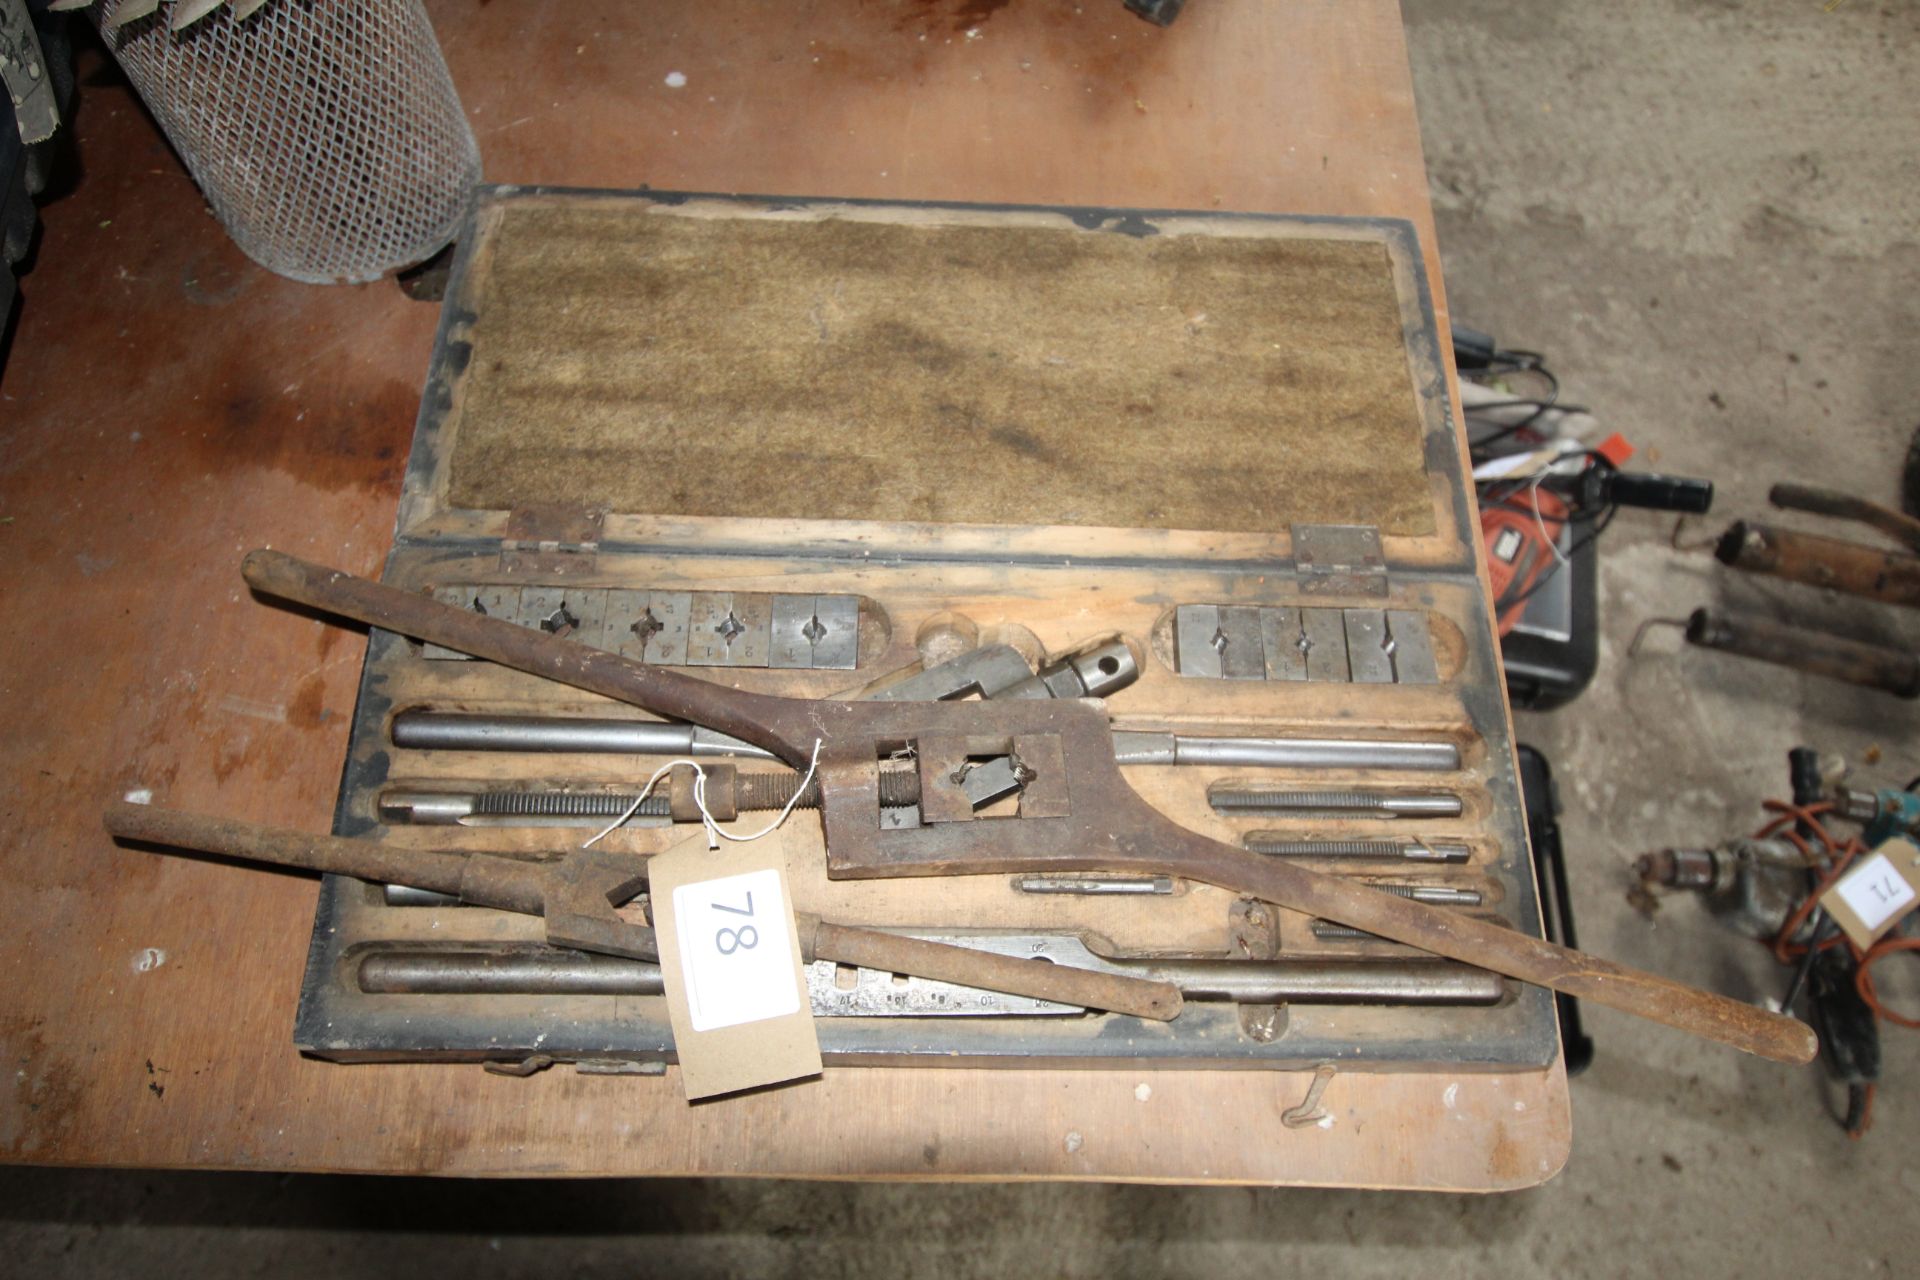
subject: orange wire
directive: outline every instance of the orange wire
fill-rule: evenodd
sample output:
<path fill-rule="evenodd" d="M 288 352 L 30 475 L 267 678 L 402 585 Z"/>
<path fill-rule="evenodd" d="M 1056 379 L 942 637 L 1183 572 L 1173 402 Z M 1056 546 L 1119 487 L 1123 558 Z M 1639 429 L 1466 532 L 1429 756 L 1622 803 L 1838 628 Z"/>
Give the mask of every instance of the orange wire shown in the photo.
<path fill-rule="evenodd" d="M 1836 807 L 1827 801 L 1801 807 L 1770 799 L 1762 803 L 1765 811 L 1778 815 L 1755 832 L 1754 839 L 1783 836 L 1812 868 L 1821 862 L 1796 827 L 1802 825 L 1818 837 L 1825 850 L 1827 869 L 1814 889 L 1790 915 L 1769 948 L 1778 960 L 1786 965 L 1805 955 L 1808 948 L 1789 941 L 1818 905 L 1821 899 L 1866 848 L 1857 836 L 1839 845 L 1818 817 Z M 1863 952 L 1841 933 L 1813 944 L 1823 950 L 1834 945 L 1845 945 L 1855 954 L 1855 989 L 1876 1018 L 1910 1029 L 1920 1029 L 1920 1019 L 1895 1012 L 1880 1003 L 1870 967 L 1889 954 L 1920 951 L 1920 938 L 1884 938 Z M 1850 1138 L 1859 1139 L 1870 1129 L 1877 1084 L 1866 1084 L 1859 1124 L 1847 1131 Z"/>
<path fill-rule="evenodd" d="M 1812 891 L 1801 902 L 1789 916 L 1774 940 L 1771 950 L 1781 963 L 1786 964 L 1805 954 L 1806 947 L 1791 941 L 1831 886 L 1848 870 L 1860 849 L 1858 841 L 1851 841 Z M 1834 935 L 1818 944 L 1821 950 L 1846 940 L 1843 935 Z"/>
<path fill-rule="evenodd" d="M 1900 952 L 1920 951 L 1920 938 L 1883 938 L 1860 957 L 1855 979 L 1856 989 L 1865 1003 L 1881 1018 L 1908 1029 L 1920 1029 L 1920 1018 L 1913 1018 L 1893 1011 L 1880 1003 L 1869 967 L 1885 956 Z"/>
<path fill-rule="evenodd" d="M 1819 819 L 1819 815 L 1832 811 L 1835 807 L 1832 802 L 1819 802 L 1805 806 L 1797 806 L 1775 800 L 1763 801 L 1763 807 L 1766 811 L 1782 815 L 1761 828 L 1754 838 L 1767 838 L 1796 823 L 1803 823 L 1820 837 L 1830 856 L 1837 856 L 1840 849 Z M 1788 838 L 1805 852 L 1805 843 L 1797 831 L 1788 834 Z"/>
<path fill-rule="evenodd" d="M 1772 952 L 1781 963 L 1788 964 L 1805 955 L 1807 947 L 1791 941 L 1822 898 L 1866 848 L 1857 836 L 1840 845 L 1818 818 L 1836 807 L 1828 801 L 1799 807 L 1778 800 L 1766 800 L 1762 808 L 1778 816 L 1763 825 L 1753 838 L 1785 837 L 1813 867 L 1817 857 L 1795 826 L 1802 824 L 1816 835 L 1826 851 L 1828 867 L 1813 891 L 1792 912 L 1771 945 Z M 1857 962 L 1855 982 L 1857 992 L 1877 1017 L 1909 1029 L 1920 1029 L 1920 1020 L 1891 1010 L 1880 1002 L 1870 967 L 1890 954 L 1920 951 L 1920 938 L 1885 938 L 1863 951 L 1839 933 L 1816 944 L 1822 950 L 1841 944 L 1852 950 Z"/>

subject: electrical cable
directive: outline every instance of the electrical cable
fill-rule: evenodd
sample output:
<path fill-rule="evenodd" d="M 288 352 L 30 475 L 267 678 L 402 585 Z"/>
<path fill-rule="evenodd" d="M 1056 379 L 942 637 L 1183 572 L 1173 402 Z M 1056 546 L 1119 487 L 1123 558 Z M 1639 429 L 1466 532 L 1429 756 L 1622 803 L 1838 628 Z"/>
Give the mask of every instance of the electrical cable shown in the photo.
<path fill-rule="evenodd" d="M 1488 447 L 1529 429 L 1550 411 L 1557 410 L 1565 414 L 1590 413 L 1588 407 L 1576 405 L 1561 405 L 1554 399 L 1516 398 L 1464 407 L 1464 414 L 1470 424 L 1495 428 L 1488 434 L 1470 440 L 1469 452 L 1476 462 L 1485 461 L 1480 455 Z M 1533 412 L 1514 422 L 1499 422 L 1485 417 L 1486 411 L 1532 406 Z"/>
<path fill-rule="evenodd" d="M 1822 898 L 1868 849 L 1857 835 L 1839 842 L 1821 819 L 1836 807 L 1828 802 L 1799 806 L 1769 799 L 1762 807 L 1775 816 L 1755 832 L 1753 839 L 1782 838 L 1794 846 L 1810 866 L 1823 869 L 1815 887 L 1790 913 L 1768 948 L 1782 964 L 1796 964 L 1796 976 L 1782 1007 L 1789 1007 L 1803 984 L 1815 954 L 1843 945 L 1855 960 L 1854 989 L 1875 1019 L 1909 1029 L 1920 1029 L 1920 1018 L 1891 1009 L 1881 1001 L 1870 969 L 1889 955 L 1920 952 L 1920 938 L 1888 936 L 1863 949 L 1841 932 L 1825 933 L 1830 916 L 1804 945 L 1791 941 L 1818 908 Z M 1843 1123 L 1850 1137 L 1859 1138 L 1869 1129 L 1877 1086 L 1874 1082 L 1849 1084 L 1848 1111 Z M 1813 834 L 1820 847 L 1816 850 L 1801 832 Z"/>
<path fill-rule="evenodd" d="M 1496 349 L 1488 358 L 1484 367 L 1472 371 L 1471 381 L 1484 385 L 1490 380 L 1512 373 L 1525 373 L 1537 375 L 1547 382 L 1550 396 L 1557 397 L 1560 387 L 1558 378 L 1546 365 L 1545 358 L 1541 353 L 1520 349 Z"/>
<path fill-rule="evenodd" d="M 1537 492 L 1545 473 L 1516 480 L 1503 477 L 1480 485 L 1480 500 L 1483 506 L 1492 506 L 1534 516 L 1555 557 L 1555 563 L 1522 590 L 1504 594 L 1494 603 L 1497 616 L 1533 596 L 1569 564 L 1574 555 L 1583 550 L 1603 533 L 1618 513 L 1619 504 L 1610 501 L 1596 508 L 1572 507 L 1562 516 L 1547 516 L 1538 509 Z M 1589 469 L 1600 468 L 1610 473 L 1616 469 L 1610 459 L 1592 449 L 1566 454 L 1566 458 L 1585 457 Z M 1590 526 L 1563 550 L 1558 545 L 1559 538 L 1568 526 Z M 1515 500 L 1524 492 L 1534 495 L 1525 505 Z M 1550 521 L 1555 527 L 1550 535 L 1545 528 Z"/>
<path fill-rule="evenodd" d="M 1463 376 L 1477 385 L 1488 386 L 1506 374 L 1525 373 L 1544 379 L 1547 385 L 1546 394 L 1540 397 L 1517 397 L 1463 407 L 1467 422 L 1495 428 L 1490 434 L 1469 442 L 1469 454 L 1478 462 L 1481 450 L 1529 429 L 1549 411 L 1556 409 L 1568 414 L 1589 412 L 1583 406 L 1559 405 L 1561 387 L 1558 377 L 1547 367 L 1544 355 L 1530 350 L 1495 348 L 1488 357 L 1485 366 Z M 1529 406 L 1535 411 L 1515 423 L 1488 422 L 1485 416 L 1488 411 Z"/>
<path fill-rule="evenodd" d="M 1849 1137 L 1856 1140 L 1862 1137 L 1871 1127 L 1872 1106 L 1877 1092 L 1877 1083 L 1858 1084 L 1848 1085 L 1849 1102 L 1847 1115 L 1842 1123 Z"/>

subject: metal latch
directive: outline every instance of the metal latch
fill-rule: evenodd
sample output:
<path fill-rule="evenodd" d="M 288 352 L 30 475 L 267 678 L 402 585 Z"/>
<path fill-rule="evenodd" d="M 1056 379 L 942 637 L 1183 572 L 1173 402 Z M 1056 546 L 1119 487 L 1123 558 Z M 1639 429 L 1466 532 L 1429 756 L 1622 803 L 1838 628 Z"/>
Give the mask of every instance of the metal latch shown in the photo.
<path fill-rule="evenodd" d="M 1387 573 L 1380 532 L 1374 526 L 1295 524 L 1291 526 L 1293 553 L 1301 589 L 1305 594 L 1384 596 L 1387 592 Z"/>

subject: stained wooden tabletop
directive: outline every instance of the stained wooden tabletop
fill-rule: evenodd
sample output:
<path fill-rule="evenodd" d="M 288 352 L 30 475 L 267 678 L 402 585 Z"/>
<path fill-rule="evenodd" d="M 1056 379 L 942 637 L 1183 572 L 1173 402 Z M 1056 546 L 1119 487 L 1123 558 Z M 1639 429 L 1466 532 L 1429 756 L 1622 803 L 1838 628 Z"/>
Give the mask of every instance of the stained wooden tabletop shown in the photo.
<path fill-rule="evenodd" d="M 689 1107 L 675 1079 L 582 1076 L 564 1068 L 514 1080 L 466 1066 L 337 1066 L 300 1058 L 289 1037 L 317 885 L 313 880 L 116 848 L 98 825 L 105 799 L 143 789 L 160 803 L 321 830 L 329 821 L 365 639 L 250 599 L 237 573 L 245 549 L 268 544 L 365 573 L 384 559 L 436 314 L 392 286 L 307 287 L 264 273 L 233 247 L 131 92 L 91 53 L 75 121 L 85 174 L 51 207 L 0 392 L 0 696 L 0 873 L 1 1158 L 19 1162 L 485 1174 L 735 1174 L 1266 1182 L 1491 1189 L 1533 1185 L 1559 1170 L 1571 1143 L 1565 1074 L 1336 1075 L 1319 1125 L 1283 1126 L 1309 1079 L 1296 1073 L 843 1070 L 788 1088 Z M 492 181 L 590 186 L 1406 217 L 1418 227 L 1445 319 L 1400 16 L 1394 3 L 1196 0 L 1172 29 L 1151 28 L 1108 0 L 936 0 L 768 5 L 737 0 L 523 6 L 429 0 Z"/>

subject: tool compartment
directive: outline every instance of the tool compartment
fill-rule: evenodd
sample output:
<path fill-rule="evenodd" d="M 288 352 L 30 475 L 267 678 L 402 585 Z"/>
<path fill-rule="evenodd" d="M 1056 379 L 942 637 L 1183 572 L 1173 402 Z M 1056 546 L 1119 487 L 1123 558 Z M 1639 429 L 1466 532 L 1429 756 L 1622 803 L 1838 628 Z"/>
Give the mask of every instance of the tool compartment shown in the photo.
<path fill-rule="evenodd" d="M 1131 785 L 1180 824 L 1236 844 L 1258 837 L 1311 865 L 1386 885 L 1452 891 L 1460 909 L 1540 932 L 1506 712 L 1417 249 L 1405 223 L 1104 211 L 961 208 L 491 188 L 476 204 L 445 303 L 386 581 L 750 690 L 806 697 L 859 696 L 940 662 L 1002 644 L 1033 668 L 1117 637 L 1139 675 L 1105 703 L 1120 734 L 1451 745 L 1458 763 L 1440 770 L 1224 763 L 1129 763 Z M 326 880 L 295 1038 L 306 1051 L 337 1059 L 560 1060 L 643 1069 L 672 1059 L 664 997 L 647 993 L 644 967 L 546 949 L 537 920 Z M 828 1061 L 888 1064 L 1521 1067 L 1548 1063 L 1558 1046 L 1548 993 L 1507 982 L 1494 1002 L 1441 1004 L 1192 999 L 1172 1023 L 1058 1009 L 815 965 L 821 1048 Z M 551 797 L 633 794 L 668 755 L 397 746 L 393 719 L 408 713 L 649 721 L 630 708 L 379 631 L 370 642 L 335 830 L 411 846 L 549 856 L 602 827 Z M 1119 960 L 1230 957 L 1284 966 L 1359 958 L 1395 967 L 1416 953 L 1177 877 L 1148 891 L 1097 895 L 1025 891 L 1008 875 L 832 881 L 817 821 L 801 810 L 778 832 L 798 908 L 840 921 L 1046 951 L 1069 938 Z M 1457 798 L 1458 814 L 1405 816 L 1353 808 L 1227 807 L 1222 795 L 1266 795 Z M 469 814 L 453 826 L 403 821 L 398 796 L 470 798 L 505 791 L 539 793 L 541 813 Z M 645 818 L 608 835 L 605 847 L 653 853 L 699 830 Z M 792 401 L 723 380 L 756 362 L 812 384 Z M 1153 404 L 1154 385 L 1217 387 L 1225 419 L 1204 422 L 1205 393 Z M 932 457 L 875 472 L 851 456 L 865 447 L 902 461 L 915 438 Z M 785 315 L 815 347 L 852 331 L 858 351 L 796 353 Z M 883 382 L 837 417 L 826 410 L 854 375 Z M 892 402 L 917 436 L 857 429 Z M 1100 333 L 1073 281 L 1091 272 L 1107 313 Z M 942 275 L 971 308 L 900 334 L 943 307 Z M 776 761 L 701 756 L 747 774 L 792 773 Z M 765 272 L 700 283 L 716 255 Z M 1110 445 L 1104 462 L 1067 459 L 1065 441 Z M 914 513 L 1003 518 L 1019 502 L 1027 521 L 913 520 Z M 1417 858 L 1353 857 L 1355 843 L 1415 850 Z M 953 371 L 997 363 L 1015 371 L 969 383 Z M 1168 352 L 1224 334 L 1225 354 Z M 1322 369 L 1303 340 L 1350 352 Z M 1253 435 L 1262 403 L 1285 430 Z M 732 405 L 723 425 L 696 388 Z M 1212 509 L 1222 530 L 1181 527 Z"/>

